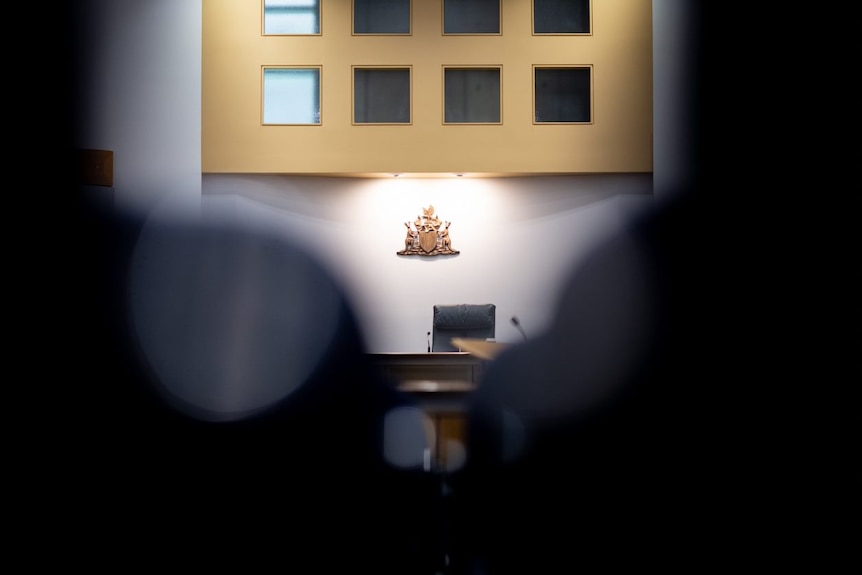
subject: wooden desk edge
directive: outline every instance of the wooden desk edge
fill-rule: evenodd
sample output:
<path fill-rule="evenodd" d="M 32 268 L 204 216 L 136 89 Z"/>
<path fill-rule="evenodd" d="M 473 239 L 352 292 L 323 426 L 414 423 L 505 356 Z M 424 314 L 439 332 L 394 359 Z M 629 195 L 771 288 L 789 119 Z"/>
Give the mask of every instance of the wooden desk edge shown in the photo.
<path fill-rule="evenodd" d="M 468 381 L 446 380 L 439 381 L 429 380 L 405 380 L 397 386 L 399 390 L 414 393 L 444 393 L 448 392 L 461 393 L 466 393 L 475 390 L 477 386 L 473 383 Z"/>

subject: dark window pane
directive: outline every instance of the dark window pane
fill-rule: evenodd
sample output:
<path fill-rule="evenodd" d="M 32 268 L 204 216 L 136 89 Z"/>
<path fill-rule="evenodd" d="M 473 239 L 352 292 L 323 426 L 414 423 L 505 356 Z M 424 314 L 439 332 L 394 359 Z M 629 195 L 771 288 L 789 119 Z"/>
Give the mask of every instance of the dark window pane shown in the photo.
<path fill-rule="evenodd" d="M 590 33 L 590 0 L 533 0 L 534 33 L 538 34 L 547 33 Z"/>
<path fill-rule="evenodd" d="M 354 69 L 354 123 L 410 123 L 410 74 L 409 69 Z"/>
<path fill-rule="evenodd" d="M 535 122 L 589 122 L 591 118 L 590 84 L 591 76 L 589 68 L 536 68 L 535 73 Z"/>
<path fill-rule="evenodd" d="M 501 119 L 500 86 L 500 69 L 445 69 L 445 123 L 500 123 Z"/>
<path fill-rule="evenodd" d="M 444 18 L 444 34 L 476 34 L 485 33 L 500 34 L 500 0 L 444 0 L 443 8 Z"/>
<path fill-rule="evenodd" d="M 410 34 L 410 0 L 354 0 L 353 7 L 353 29 L 355 34 Z"/>

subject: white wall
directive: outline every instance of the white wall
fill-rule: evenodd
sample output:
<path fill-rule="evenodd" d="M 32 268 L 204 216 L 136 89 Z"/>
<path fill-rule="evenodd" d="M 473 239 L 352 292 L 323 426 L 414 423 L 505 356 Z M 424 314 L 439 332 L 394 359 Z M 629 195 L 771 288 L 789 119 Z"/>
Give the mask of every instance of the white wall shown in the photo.
<path fill-rule="evenodd" d="M 204 175 L 204 217 L 274 231 L 299 243 L 320 258 L 339 279 L 354 303 L 372 351 L 425 351 L 434 303 L 493 303 L 497 305 L 497 340 L 516 342 L 522 337 L 509 321 L 516 314 L 525 330 L 535 334 L 549 324 L 561 278 L 604 235 L 614 231 L 637 210 L 652 203 L 651 176 L 647 175 L 477 179 L 329 179 L 250 175 Z M 411 222 L 431 204 L 442 221 L 451 221 L 450 236 L 458 255 L 429 257 L 396 255 L 404 246 L 405 222 Z"/>
<path fill-rule="evenodd" d="M 686 188 L 691 184 L 694 171 L 694 140 L 691 128 L 695 115 L 693 67 L 696 59 L 695 52 L 696 39 L 693 24 L 697 8 L 691 0 L 653 0 L 653 159 L 654 189 L 657 197 L 670 194 Z"/>
<path fill-rule="evenodd" d="M 201 187 L 201 0 L 74 0 L 79 13 L 81 63 L 76 71 L 80 96 L 85 105 L 76 137 L 76 148 L 113 150 L 114 156 L 114 202 L 118 210 L 135 213 L 148 213 L 158 208 L 158 215 L 199 218 Z"/>
<path fill-rule="evenodd" d="M 117 209 L 149 216 L 198 217 L 202 206 L 205 217 L 241 219 L 297 238 L 322 258 L 343 281 L 363 323 L 372 351 L 423 351 L 433 303 L 490 302 L 498 305 L 498 341 L 516 341 L 521 337 L 508 321 L 516 314 L 528 332 L 536 333 L 547 324 L 558 280 L 597 239 L 617 228 L 629 214 L 685 179 L 686 158 L 680 119 L 684 105 L 681 75 L 685 0 L 654 0 L 654 110 L 655 142 L 653 175 L 589 176 L 495 179 L 359 180 L 217 175 L 200 176 L 201 0 L 79 0 L 86 24 L 82 86 L 86 107 L 77 146 L 114 150 L 114 186 Z M 430 203 L 441 218 L 452 221 L 451 237 L 458 256 L 442 258 L 399 257 L 394 253 L 403 246 L 404 223 Z"/>

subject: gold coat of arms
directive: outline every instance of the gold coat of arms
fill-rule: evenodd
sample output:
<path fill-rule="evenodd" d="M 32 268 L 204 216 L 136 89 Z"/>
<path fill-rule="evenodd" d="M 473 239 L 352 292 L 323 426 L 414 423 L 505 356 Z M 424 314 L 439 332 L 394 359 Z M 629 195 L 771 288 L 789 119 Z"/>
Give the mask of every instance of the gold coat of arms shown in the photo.
<path fill-rule="evenodd" d="M 404 249 L 397 252 L 397 255 L 415 255 L 426 256 L 451 255 L 461 253 L 451 247 L 451 239 L 449 233 L 450 221 L 443 221 L 437 216 L 433 205 L 429 205 L 428 208 L 422 208 L 422 214 L 417 216 L 414 222 L 404 222 L 407 231 L 405 239 Z"/>

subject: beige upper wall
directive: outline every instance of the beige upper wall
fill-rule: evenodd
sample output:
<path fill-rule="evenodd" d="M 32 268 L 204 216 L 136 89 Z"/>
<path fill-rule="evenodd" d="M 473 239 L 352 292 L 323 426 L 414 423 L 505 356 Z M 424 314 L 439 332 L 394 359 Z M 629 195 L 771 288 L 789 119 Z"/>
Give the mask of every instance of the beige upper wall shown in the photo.
<path fill-rule="evenodd" d="M 411 36 L 352 36 L 351 0 L 322 0 L 321 36 L 262 36 L 262 0 L 206 0 L 202 5 L 202 172 L 207 173 L 269 173 L 338 175 L 386 173 L 431 173 L 540 174 L 652 172 L 652 8 L 649 0 L 604 0 L 592 2 L 592 34 L 571 36 L 533 36 L 531 32 L 531 1 L 501 0 L 501 34 L 489 36 L 442 36 L 442 2 L 413 0 Z M 263 126 L 261 122 L 262 69 L 264 65 L 321 65 L 321 126 Z M 592 124 L 533 125 L 532 65 L 588 65 L 593 67 Z M 352 65 L 411 66 L 412 124 L 406 125 L 352 126 Z M 502 67 L 502 125 L 443 125 L 443 65 L 485 65 Z"/>

